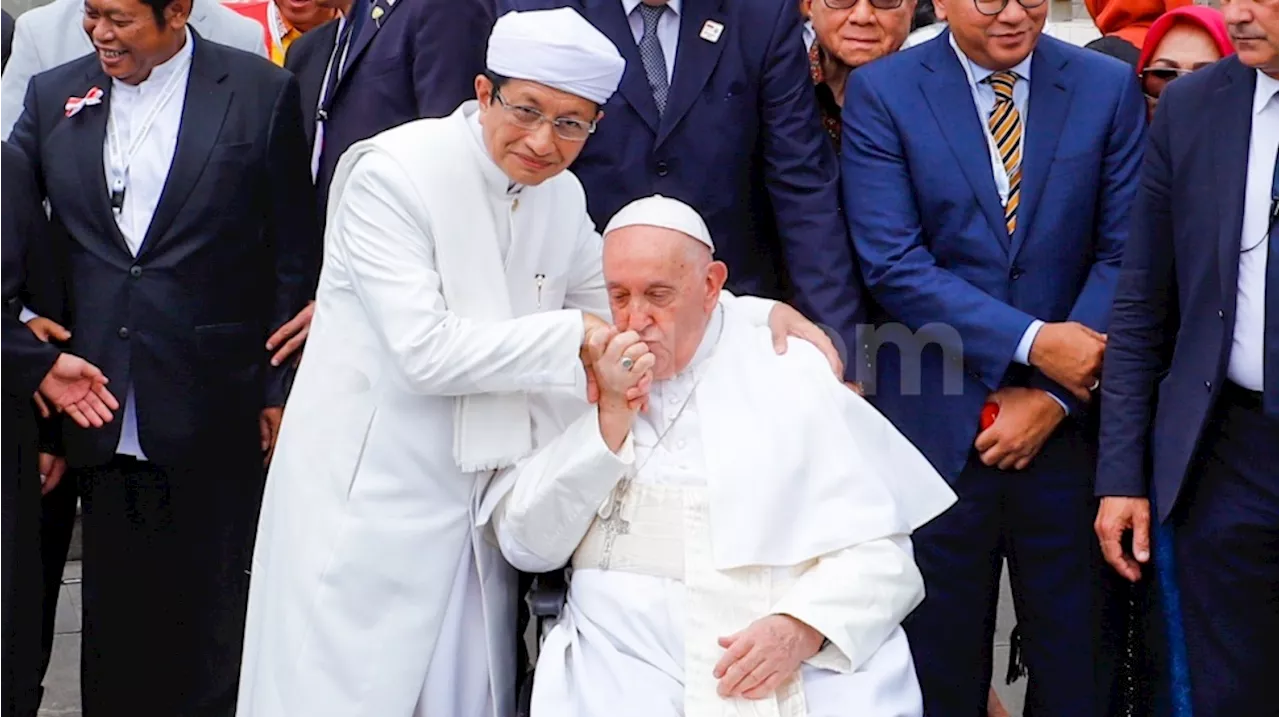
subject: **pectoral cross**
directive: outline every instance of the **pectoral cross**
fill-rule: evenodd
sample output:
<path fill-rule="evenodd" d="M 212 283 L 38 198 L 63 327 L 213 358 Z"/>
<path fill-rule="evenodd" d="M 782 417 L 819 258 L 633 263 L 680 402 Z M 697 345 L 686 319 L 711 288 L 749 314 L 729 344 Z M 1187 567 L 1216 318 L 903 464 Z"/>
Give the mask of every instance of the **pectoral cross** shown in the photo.
<path fill-rule="evenodd" d="M 601 528 L 606 536 L 599 564 L 599 569 L 606 570 L 610 569 L 611 555 L 617 536 L 629 534 L 630 522 L 622 517 L 622 505 L 630 479 L 625 477 L 614 489 L 610 505 L 606 514 L 600 517 Z"/>

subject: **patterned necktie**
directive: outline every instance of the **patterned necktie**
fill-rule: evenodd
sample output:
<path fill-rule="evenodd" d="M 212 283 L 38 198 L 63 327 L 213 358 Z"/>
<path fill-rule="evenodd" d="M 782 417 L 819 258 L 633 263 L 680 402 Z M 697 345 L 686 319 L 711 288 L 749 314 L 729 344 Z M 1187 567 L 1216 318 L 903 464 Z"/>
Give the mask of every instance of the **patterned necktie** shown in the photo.
<path fill-rule="evenodd" d="M 642 3 L 637 6 L 643 21 L 643 33 L 638 47 L 650 87 L 660 116 L 664 112 L 669 88 L 665 57 L 658 36 L 658 23 L 666 9 L 666 5 L 652 6 Z"/>
<path fill-rule="evenodd" d="M 1005 207 L 1005 218 L 1008 233 L 1011 237 L 1015 233 L 1020 195 L 1023 127 L 1022 121 L 1014 100 L 1014 88 L 1017 78 L 1014 72 L 1006 70 L 994 73 L 986 79 L 994 90 L 996 101 L 988 119 L 988 124 L 1008 177 L 1009 187 L 1008 197 Z"/>

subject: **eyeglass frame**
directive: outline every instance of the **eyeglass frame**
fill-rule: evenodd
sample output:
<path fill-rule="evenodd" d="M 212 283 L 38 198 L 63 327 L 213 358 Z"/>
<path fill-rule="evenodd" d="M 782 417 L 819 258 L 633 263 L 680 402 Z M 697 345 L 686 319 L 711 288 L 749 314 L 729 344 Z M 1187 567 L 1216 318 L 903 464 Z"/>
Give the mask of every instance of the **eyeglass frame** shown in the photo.
<path fill-rule="evenodd" d="M 980 14 L 989 17 L 999 16 L 1009 4 L 1010 0 L 1000 0 L 999 8 L 994 12 L 988 12 L 982 9 L 982 0 L 974 0 L 975 7 Z M 1017 0 L 1018 4 L 1021 5 L 1024 10 L 1037 8 L 1045 4 L 1047 0 L 1036 0 L 1029 2 L 1026 0 Z"/>
<path fill-rule="evenodd" d="M 575 142 L 584 142 L 596 131 L 598 122 L 594 119 L 588 122 L 577 119 L 562 117 L 552 119 L 539 110 L 525 105 L 511 104 L 501 95 L 499 88 L 495 86 L 491 95 L 504 110 L 515 125 L 528 130 L 536 130 L 544 123 L 550 123 L 554 133 L 563 140 Z M 581 138 L 575 137 L 567 137 L 561 132 L 562 128 L 570 123 L 585 126 L 587 134 Z M 534 116 L 532 124 L 526 124 L 516 117 L 516 112 L 527 112 Z"/>
<path fill-rule="evenodd" d="M 885 2 L 885 0 L 867 0 L 870 4 L 872 8 L 880 10 L 892 10 L 900 8 L 904 4 L 905 0 L 887 0 L 891 5 L 887 5 L 876 4 L 879 2 Z M 836 0 L 823 0 L 823 4 L 830 9 L 835 10 L 846 10 L 853 9 L 858 4 L 859 0 L 838 0 L 840 2 L 848 2 L 848 5 L 839 5 L 833 4 Z"/>
<path fill-rule="evenodd" d="M 1139 76 L 1140 86 L 1144 96 L 1149 99 L 1158 101 L 1164 90 L 1170 84 L 1178 79 L 1196 71 L 1197 68 L 1188 69 L 1180 67 L 1158 66 L 1149 66 L 1139 71 Z M 1148 92 L 1146 87 L 1147 73 L 1154 71 L 1171 72 L 1176 76 L 1166 81 L 1159 94 L 1153 95 Z"/>

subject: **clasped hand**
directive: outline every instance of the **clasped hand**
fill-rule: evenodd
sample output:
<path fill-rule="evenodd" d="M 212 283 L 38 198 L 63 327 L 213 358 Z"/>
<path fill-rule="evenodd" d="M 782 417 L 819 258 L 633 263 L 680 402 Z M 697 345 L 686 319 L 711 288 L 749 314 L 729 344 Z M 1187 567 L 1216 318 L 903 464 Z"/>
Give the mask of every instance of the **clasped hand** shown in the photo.
<path fill-rule="evenodd" d="M 1028 361 L 1047 377 L 1070 391 L 1079 400 L 1087 402 L 1100 377 L 1107 337 L 1077 322 L 1045 323 L 1037 334 L 1029 353 Z"/>
<path fill-rule="evenodd" d="M 632 412 L 647 408 L 648 392 L 653 380 L 653 369 L 657 359 L 635 331 L 622 332 L 611 326 L 604 325 L 592 328 L 584 338 L 583 359 L 587 370 L 589 382 L 595 382 L 596 397 L 602 409 L 625 407 Z"/>

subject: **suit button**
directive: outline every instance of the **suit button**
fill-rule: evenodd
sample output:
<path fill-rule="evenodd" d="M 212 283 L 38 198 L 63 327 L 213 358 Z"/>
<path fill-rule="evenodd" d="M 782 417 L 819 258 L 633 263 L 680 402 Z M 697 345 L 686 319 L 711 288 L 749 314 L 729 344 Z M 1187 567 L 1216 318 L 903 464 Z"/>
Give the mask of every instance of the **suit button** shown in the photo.
<path fill-rule="evenodd" d="M 135 265 L 130 268 L 129 273 L 131 277 L 135 278 L 140 277 L 142 273 L 142 267 Z"/>
<path fill-rule="evenodd" d="M 1217 317 L 1220 319 L 1224 319 L 1224 313 L 1221 309 L 1217 311 Z"/>
<path fill-rule="evenodd" d="M 129 330 L 125 326 L 118 329 L 117 335 L 121 339 L 128 339 L 130 334 Z"/>
<path fill-rule="evenodd" d="M 1211 392 L 1212 388 L 1212 383 L 1209 381 L 1205 381 L 1204 386 L 1206 390 Z"/>
<path fill-rule="evenodd" d="M 1018 280 L 1025 274 L 1025 270 L 1019 267 L 1014 266 L 1010 272 L 1010 276 L 1012 280 Z"/>
<path fill-rule="evenodd" d="M 656 172 L 659 177 L 666 177 L 669 173 L 669 168 L 668 164 L 664 161 L 659 161 L 656 166 Z"/>

